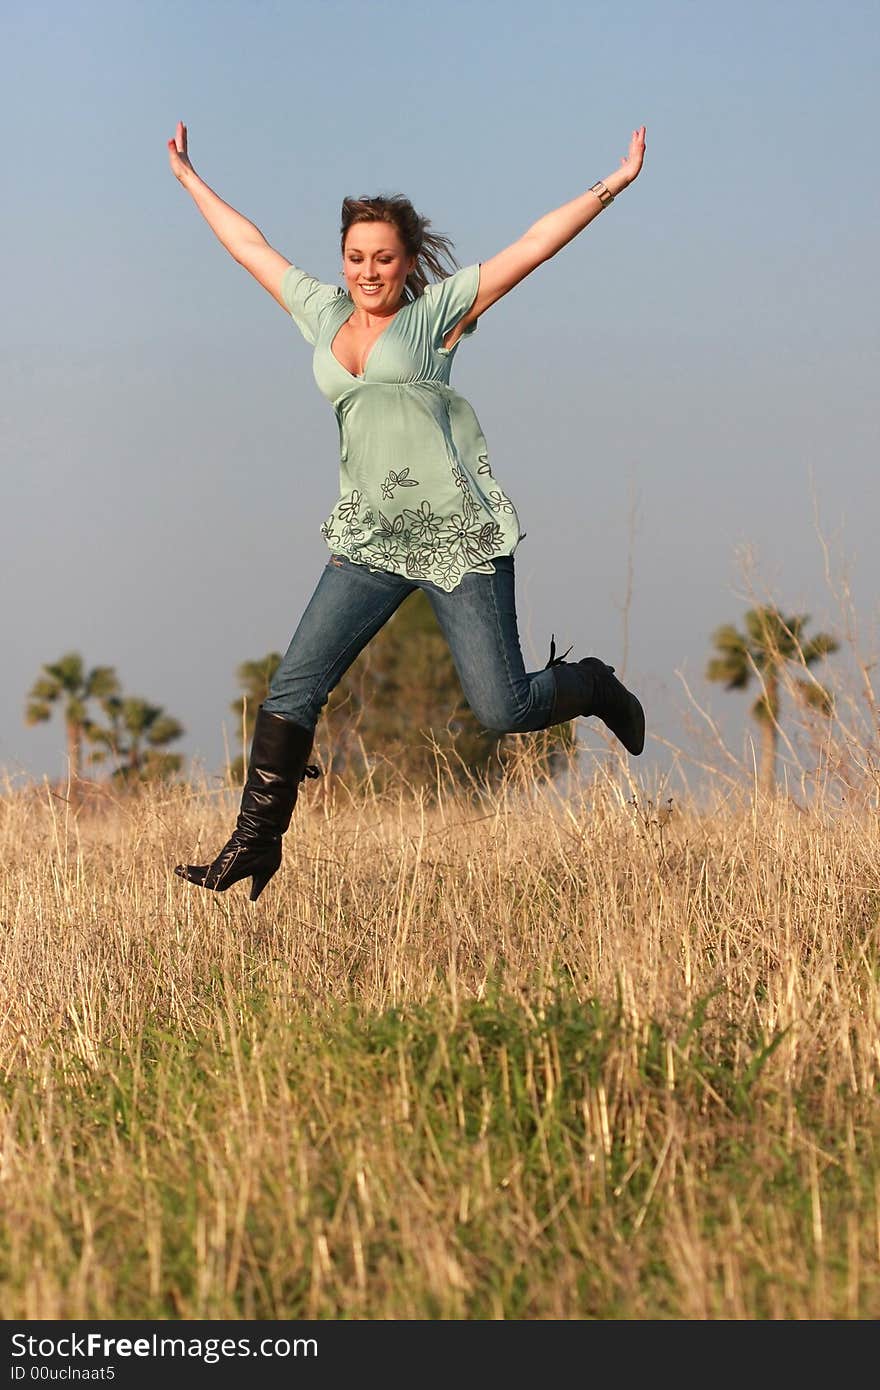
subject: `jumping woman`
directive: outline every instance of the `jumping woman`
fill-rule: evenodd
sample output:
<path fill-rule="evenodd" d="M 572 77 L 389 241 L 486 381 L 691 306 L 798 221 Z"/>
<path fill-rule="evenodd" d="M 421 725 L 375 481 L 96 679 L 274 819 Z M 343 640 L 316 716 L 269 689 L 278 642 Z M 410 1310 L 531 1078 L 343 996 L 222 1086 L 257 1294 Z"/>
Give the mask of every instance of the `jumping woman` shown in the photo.
<path fill-rule="evenodd" d="M 361 651 L 413 590 L 424 589 L 451 650 L 466 698 L 477 718 L 492 731 L 519 733 L 540 730 L 581 716 L 598 715 L 632 755 L 644 749 L 645 717 L 640 701 L 594 655 L 571 663 L 552 654 L 547 668 L 527 674 L 519 644 L 514 593 L 514 552 L 521 535 L 516 509 L 490 466 L 485 438 L 471 405 L 448 384 L 459 340 L 474 333 L 479 317 L 579 233 L 640 174 L 645 152 L 645 126 L 636 130 L 618 170 L 540 220 L 495 257 L 449 273 L 443 263 L 455 265 L 448 238 L 437 235 L 401 194 L 342 201 L 341 248 L 346 289 L 320 282 L 273 249 L 254 225 L 222 200 L 196 173 L 188 157 L 186 127 L 180 122 L 168 147 L 171 168 L 225 248 L 289 314 L 314 350 L 313 375 L 337 416 L 340 442 L 340 498 L 322 529 L 331 556 L 258 712 L 236 830 L 210 865 L 177 865 L 177 875 L 218 892 L 249 876 L 253 902 L 282 863 L 281 843 L 308 767 L 317 720 L 329 695 Z"/>

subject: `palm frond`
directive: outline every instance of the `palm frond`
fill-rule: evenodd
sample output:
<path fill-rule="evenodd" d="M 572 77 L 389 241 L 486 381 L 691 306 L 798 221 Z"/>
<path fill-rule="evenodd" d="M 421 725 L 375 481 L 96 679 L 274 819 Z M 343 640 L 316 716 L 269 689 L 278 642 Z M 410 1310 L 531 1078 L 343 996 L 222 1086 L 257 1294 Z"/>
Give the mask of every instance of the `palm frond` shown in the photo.
<path fill-rule="evenodd" d="M 820 633 L 802 646 L 802 654 L 805 665 L 809 666 L 831 654 L 839 650 L 840 643 L 831 633 Z"/>
<path fill-rule="evenodd" d="M 159 747 L 183 736 L 185 731 L 182 725 L 174 718 L 160 711 L 157 717 L 150 726 L 147 734 L 148 742 L 155 747 Z"/>
<path fill-rule="evenodd" d="M 59 682 L 46 674 L 36 679 L 28 696 L 40 702 L 53 702 L 58 699 L 61 692 L 61 687 Z"/>
<path fill-rule="evenodd" d="M 44 669 L 65 691 L 78 692 L 83 684 L 83 661 L 81 655 L 76 652 L 71 652 L 64 655 L 56 663 L 44 665 Z"/>
<path fill-rule="evenodd" d="M 799 697 L 803 703 L 825 715 L 832 715 L 834 707 L 834 696 L 829 690 L 813 681 L 798 679 L 796 683 Z"/>
<path fill-rule="evenodd" d="M 105 666 L 93 668 L 88 677 L 85 684 L 87 696 L 98 698 L 105 698 L 117 693 L 121 687 L 114 667 Z"/>
<path fill-rule="evenodd" d="M 711 639 L 715 647 L 722 653 L 733 652 L 745 652 L 747 645 L 747 640 L 733 624 L 724 624 L 715 630 Z"/>
<path fill-rule="evenodd" d="M 723 683 L 728 690 L 746 687 L 751 679 L 752 672 L 744 653 L 740 655 L 731 652 L 728 656 L 710 659 L 706 668 L 706 678 L 714 682 Z"/>

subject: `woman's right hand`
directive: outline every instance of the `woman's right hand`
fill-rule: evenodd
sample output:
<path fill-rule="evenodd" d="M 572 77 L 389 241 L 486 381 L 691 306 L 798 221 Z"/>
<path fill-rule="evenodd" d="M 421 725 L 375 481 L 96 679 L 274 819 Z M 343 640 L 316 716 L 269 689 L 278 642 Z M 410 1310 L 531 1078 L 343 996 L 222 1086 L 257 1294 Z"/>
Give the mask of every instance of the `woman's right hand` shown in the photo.
<path fill-rule="evenodd" d="M 646 127 L 642 126 L 632 132 L 629 150 L 627 155 L 621 159 L 621 166 L 618 172 L 625 177 L 627 185 L 633 182 L 641 170 L 644 159 L 646 143 Z"/>
<path fill-rule="evenodd" d="M 171 170 L 188 191 L 217 238 L 234 259 L 254 276 L 288 314 L 289 309 L 281 293 L 282 281 L 290 262 L 269 245 L 259 228 L 221 198 L 195 172 L 188 156 L 186 127 L 178 121 L 174 138 L 167 142 Z"/>
<path fill-rule="evenodd" d="M 187 171 L 195 173 L 187 152 L 187 131 L 182 122 L 178 121 L 174 137 L 168 141 L 168 146 L 170 165 L 172 172 L 181 182 Z"/>

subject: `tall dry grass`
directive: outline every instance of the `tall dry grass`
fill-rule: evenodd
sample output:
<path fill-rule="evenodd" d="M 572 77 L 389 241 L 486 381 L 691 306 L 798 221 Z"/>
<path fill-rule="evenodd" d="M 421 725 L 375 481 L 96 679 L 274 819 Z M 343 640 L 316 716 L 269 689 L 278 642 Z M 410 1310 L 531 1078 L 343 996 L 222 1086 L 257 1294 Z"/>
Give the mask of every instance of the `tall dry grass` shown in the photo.
<path fill-rule="evenodd" d="M 880 874 L 876 811 L 869 799 L 840 806 L 756 800 L 745 789 L 698 807 L 632 783 L 616 763 L 595 762 L 590 777 L 559 792 L 532 779 L 527 749 L 500 789 L 468 797 L 439 776 L 436 800 L 403 787 L 376 795 L 329 780 L 305 786 L 279 874 L 254 906 L 242 885 L 217 896 L 175 879 L 173 864 L 214 853 L 229 834 L 238 794 L 201 784 L 73 809 L 46 789 L 9 790 L 0 801 L 0 950 L 3 954 L 0 1299 L 6 1318 L 871 1318 L 880 1316 L 880 990 Z"/>

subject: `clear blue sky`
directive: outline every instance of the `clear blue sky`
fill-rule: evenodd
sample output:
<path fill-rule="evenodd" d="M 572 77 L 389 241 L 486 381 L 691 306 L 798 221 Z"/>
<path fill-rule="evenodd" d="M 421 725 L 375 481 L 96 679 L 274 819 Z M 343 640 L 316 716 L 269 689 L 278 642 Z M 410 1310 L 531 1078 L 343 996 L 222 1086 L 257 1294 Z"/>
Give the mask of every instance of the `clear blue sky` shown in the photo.
<path fill-rule="evenodd" d="M 472 402 L 486 434 L 494 469 L 516 501 L 527 535 L 517 553 L 521 629 L 526 659 L 543 666 L 550 637 L 618 663 L 622 659 L 632 497 L 636 498 L 628 672 L 660 737 L 687 742 L 678 669 L 728 728 L 745 723 L 745 701 L 702 681 L 712 629 L 743 614 L 737 550 L 752 546 L 766 586 L 782 606 L 835 626 L 813 522 L 811 488 L 850 577 L 869 643 L 880 590 L 878 503 L 876 76 L 880 62 L 877 3 L 631 3 L 413 2 L 55 3 L 4 7 L 0 31 L 3 112 L 2 559 L 4 677 L 0 691 L 0 763 L 16 781 L 64 771 L 60 723 L 31 730 L 22 723 L 25 696 L 42 663 L 77 648 L 89 664 L 114 664 L 127 691 L 161 703 L 187 727 L 181 750 L 213 769 L 222 763 L 238 662 L 285 647 L 328 555 L 318 528 L 337 497 L 337 430 L 311 376 L 310 350 L 280 308 L 224 251 L 168 169 L 166 141 L 183 118 L 195 168 L 286 256 L 327 282 L 339 276 L 338 222 L 343 195 L 400 190 L 454 242 L 461 265 L 488 257 L 617 165 L 635 125 L 647 124 L 647 159 L 641 179 L 579 237 L 487 314 L 457 355 L 452 383 Z"/>

